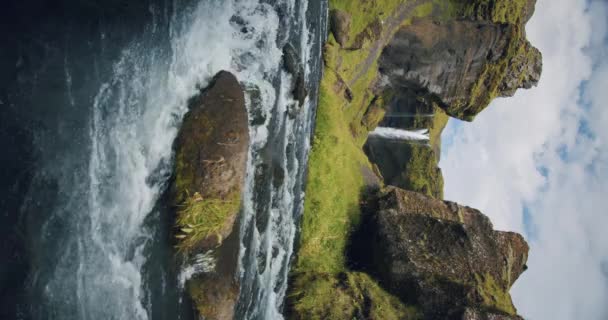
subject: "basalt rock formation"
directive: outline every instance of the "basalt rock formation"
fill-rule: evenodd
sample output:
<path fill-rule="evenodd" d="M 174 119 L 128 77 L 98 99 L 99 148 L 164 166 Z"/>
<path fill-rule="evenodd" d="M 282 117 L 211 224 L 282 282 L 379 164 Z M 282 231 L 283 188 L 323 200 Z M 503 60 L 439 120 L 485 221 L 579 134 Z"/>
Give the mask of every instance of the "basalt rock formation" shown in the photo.
<path fill-rule="evenodd" d="M 526 268 L 528 246 L 523 237 L 515 233 L 494 231 L 490 220 L 478 210 L 430 198 L 421 194 L 396 188 L 388 188 L 379 199 L 378 210 L 373 214 L 370 241 L 372 245 L 374 271 L 388 290 L 401 298 L 404 302 L 420 306 L 426 319 L 483 319 L 489 315 L 516 317 L 516 312 L 508 292 L 513 283 Z"/>
<path fill-rule="evenodd" d="M 240 209 L 241 193 L 244 183 L 249 142 L 248 129 L 248 118 L 243 91 L 235 76 L 227 72 L 220 72 L 215 76 L 210 85 L 191 101 L 190 109 L 185 118 L 175 143 L 176 164 L 175 177 L 172 187 L 172 198 L 177 210 L 176 229 L 177 248 L 185 260 L 198 264 L 203 272 L 188 281 L 187 285 L 191 296 L 200 315 L 206 319 L 232 319 L 239 288 L 235 278 L 238 255 L 238 229 L 235 224 Z"/>
<path fill-rule="evenodd" d="M 383 51 L 380 60 L 380 71 L 389 81 L 392 88 L 396 90 L 408 89 L 416 91 L 418 95 L 436 103 L 451 116 L 470 121 L 496 97 L 512 96 L 518 88 L 529 88 L 537 84 L 542 70 L 542 58 L 540 52 L 526 40 L 524 27 L 533 12 L 535 0 L 516 1 L 496 0 L 480 2 L 452 1 L 457 9 L 457 19 L 442 20 L 433 18 L 418 19 L 400 29 Z"/>

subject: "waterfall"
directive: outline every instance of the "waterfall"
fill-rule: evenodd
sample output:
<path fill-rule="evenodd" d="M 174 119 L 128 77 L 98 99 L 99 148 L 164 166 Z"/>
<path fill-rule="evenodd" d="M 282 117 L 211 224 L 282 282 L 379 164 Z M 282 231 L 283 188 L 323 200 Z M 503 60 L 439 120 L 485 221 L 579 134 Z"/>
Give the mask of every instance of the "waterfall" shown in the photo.
<path fill-rule="evenodd" d="M 429 129 L 412 130 L 408 130 L 386 127 L 378 127 L 368 135 L 371 137 L 397 140 L 420 141 L 429 141 Z"/>
<path fill-rule="evenodd" d="M 35 144 L 41 157 L 24 209 L 41 219 L 31 242 L 31 312 L 36 319 L 187 319 L 189 313 L 180 311 L 183 292 L 175 291 L 183 281 L 171 267 L 171 250 L 167 233 L 171 218 L 162 198 L 172 172 L 172 145 L 190 99 L 219 71 L 226 70 L 235 74 L 245 89 L 250 121 L 251 144 L 241 226 L 241 255 L 239 273 L 242 289 L 237 310 L 239 319 L 279 319 L 287 285 L 287 277 L 299 218 L 303 204 L 303 183 L 316 101 L 316 86 L 320 76 L 321 52 L 327 8 L 325 1 L 287 0 L 236 0 L 160 1 L 147 7 L 152 20 L 139 32 L 102 26 L 94 40 L 78 42 L 69 39 L 70 34 L 79 34 L 79 29 L 67 34 L 59 71 L 40 69 L 32 77 L 32 93 L 59 76 L 64 90 L 60 96 L 50 84 L 49 94 L 53 99 L 43 97 L 30 103 L 41 110 L 44 103 L 56 111 L 39 116 L 50 128 L 36 132 Z M 282 48 L 288 41 L 298 49 L 304 66 L 309 96 L 301 108 L 296 108 L 290 89 L 294 78 L 281 68 Z M 185 277 L 207 270 L 201 257 L 199 267 L 182 270 Z M 123 45 L 110 40 L 120 37 L 129 38 Z M 90 56 L 77 56 L 86 51 Z"/>

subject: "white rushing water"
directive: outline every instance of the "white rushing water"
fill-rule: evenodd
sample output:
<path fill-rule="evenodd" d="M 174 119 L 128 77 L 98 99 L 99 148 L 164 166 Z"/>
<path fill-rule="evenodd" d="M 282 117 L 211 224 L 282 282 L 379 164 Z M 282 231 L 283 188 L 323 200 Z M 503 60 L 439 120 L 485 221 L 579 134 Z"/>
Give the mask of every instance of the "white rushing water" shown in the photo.
<path fill-rule="evenodd" d="M 397 140 L 425 141 L 429 141 L 429 133 L 428 129 L 414 130 L 409 130 L 399 129 L 388 127 L 378 127 L 368 135 L 372 137 L 383 138 Z"/>
<path fill-rule="evenodd" d="M 309 38 L 306 20 L 308 1 L 284 0 L 272 5 L 266 1 L 252 0 L 212 1 L 203 0 L 188 8 L 179 8 L 179 0 L 174 3 L 174 9 L 156 13 L 161 17 L 168 16 L 170 49 L 155 48 L 154 41 L 135 40 L 123 50 L 113 67 L 111 76 L 104 80 L 94 98 L 90 122 L 86 198 L 78 207 L 77 229 L 67 236 L 76 250 L 67 250 L 58 260 L 54 274 L 44 288 L 48 305 L 61 305 L 65 300 L 73 301 L 76 307 L 54 308 L 56 319 L 152 319 L 151 292 L 145 278 L 148 250 L 155 234 L 146 223 L 164 191 L 171 172 L 172 146 L 189 100 L 219 71 L 227 70 L 235 74 L 245 89 L 249 113 L 266 120 L 250 127 L 251 142 L 243 209 L 240 277 L 243 288 L 239 302 L 239 317 L 245 319 L 279 319 L 287 285 L 287 278 L 299 213 L 302 208 L 302 184 L 315 103 L 307 99 L 301 111 L 293 115 L 292 76 L 281 69 L 282 48 L 290 34 L 295 35 L 295 45 L 304 61 L 307 83 L 314 68 L 319 68 L 320 51 L 313 52 L 312 42 L 322 40 Z M 283 171 L 284 181 L 272 187 L 266 206 L 256 202 L 256 169 L 267 159 L 262 151 L 268 149 L 272 138 L 273 165 Z M 209 271 L 213 263 L 203 254 L 191 266 L 184 266 L 179 281 L 182 286 L 188 278 Z M 71 91 L 73 84 L 66 59 L 66 82 Z M 162 27 L 154 23 L 145 31 L 152 35 Z M 75 104 L 70 90 L 70 105 Z M 308 65 L 309 59 L 318 65 Z"/>

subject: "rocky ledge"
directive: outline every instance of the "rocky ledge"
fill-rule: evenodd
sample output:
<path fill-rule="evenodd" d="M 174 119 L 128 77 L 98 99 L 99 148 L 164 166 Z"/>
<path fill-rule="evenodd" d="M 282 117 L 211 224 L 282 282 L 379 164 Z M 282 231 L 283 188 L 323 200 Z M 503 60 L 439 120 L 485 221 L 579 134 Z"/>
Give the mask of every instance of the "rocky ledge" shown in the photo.
<path fill-rule="evenodd" d="M 405 304 L 418 306 L 426 319 L 518 319 L 508 291 L 526 267 L 528 246 L 523 237 L 516 233 L 495 231 L 489 219 L 477 210 L 451 202 L 437 200 L 415 192 L 389 187 L 379 195 L 376 210 L 372 211 L 367 234 L 373 256 L 369 257 L 372 272 L 386 289 L 401 299 Z"/>
<path fill-rule="evenodd" d="M 201 272 L 188 280 L 187 287 L 199 315 L 206 319 L 232 319 L 239 290 L 238 283 L 235 279 L 239 245 L 235 224 L 240 209 L 242 188 L 244 184 L 249 141 L 248 128 L 248 117 L 242 88 L 234 75 L 224 71 L 217 74 L 208 87 L 192 100 L 175 143 L 175 177 L 170 191 L 176 208 L 176 246 L 183 260 L 190 264 L 197 264 Z"/>
<path fill-rule="evenodd" d="M 538 83 L 542 69 L 542 54 L 527 41 L 525 33 L 525 25 L 532 15 L 536 0 L 455 1 L 445 2 L 450 4 L 449 9 L 439 7 L 435 8 L 434 13 L 427 18 L 414 20 L 411 24 L 401 27 L 383 51 L 379 63 L 381 72 L 388 80 L 392 88 L 397 91 L 408 89 L 415 92 L 429 102 L 435 102 L 451 116 L 470 121 L 496 97 L 512 96 L 518 88 L 530 88 Z M 444 14 L 449 14 L 456 19 L 440 19 Z"/>

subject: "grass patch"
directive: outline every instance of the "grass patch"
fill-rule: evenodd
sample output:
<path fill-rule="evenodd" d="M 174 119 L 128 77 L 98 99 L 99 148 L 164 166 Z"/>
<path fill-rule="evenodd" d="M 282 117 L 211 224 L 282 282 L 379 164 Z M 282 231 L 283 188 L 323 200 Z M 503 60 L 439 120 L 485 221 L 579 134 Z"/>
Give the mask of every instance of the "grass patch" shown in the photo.
<path fill-rule="evenodd" d="M 291 312 L 295 315 L 294 319 L 322 320 L 366 319 L 389 320 L 408 320 L 421 319 L 421 315 L 416 308 L 404 306 L 398 299 L 384 290 L 372 279 L 367 274 L 356 272 L 348 272 L 339 274 L 309 274 L 299 277 L 294 285 L 299 288 L 304 288 L 299 292 L 291 292 L 294 297 L 302 296 L 296 299 L 298 303 Z"/>
<path fill-rule="evenodd" d="M 407 0 L 376 0 L 372 1 L 350 0 L 330 0 L 330 5 L 331 9 L 336 9 L 344 11 L 351 14 L 351 27 L 349 35 L 349 41 L 353 42 L 358 34 L 362 32 L 372 23 L 377 19 L 383 20 L 388 18 L 396 10 L 398 6 L 407 2 Z"/>
<path fill-rule="evenodd" d="M 309 168 L 304 213 L 301 227 L 302 231 L 297 263 L 294 269 L 298 272 L 311 271 L 334 273 L 343 271 L 345 267 L 345 250 L 349 235 L 359 222 L 359 195 L 364 183 L 360 170 L 362 165 L 369 166 L 367 159 L 353 138 L 350 131 L 345 113 L 341 109 L 341 99 L 332 92 L 334 78 L 329 71 L 321 82 L 314 141 L 308 163 Z"/>
<path fill-rule="evenodd" d="M 378 76 L 378 60 L 381 49 L 371 58 L 373 41 L 367 37 L 358 50 L 342 49 L 331 34 L 324 48 L 325 69 L 320 89 L 314 137 L 308 163 L 308 173 L 304 211 L 301 223 L 298 255 L 293 267 L 288 302 L 293 319 L 350 319 L 361 317 L 368 319 L 418 319 L 420 315 L 412 308 L 404 306 L 399 300 L 387 293 L 368 275 L 348 270 L 346 252 L 352 234 L 360 223 L 360 199 L 364 184 L 361 167 L 372 167 L 362 149 L 369 131 L 373 129 L 384 115 L 384 104 L 391 100 L 391 91 L 376 96 L 371 89 Z M 351 28 L 348 41 L 354 42 L 359 34 L 379 19 L 384 20 L 394 13 L 397 7 L 408 2 L 403 0 L 380 0 L 376 1 L 350 0 L 330 0 L 330 8 L 342 10 L 351 14 Z M 447 116 L 443 113 L 437 117 L 431 130 L 432 140 L 439 144 L 439 135 L 447 120 Z M 410 23 L 413 16 L 427 16 L 433 11 L 434 3 L 429 2 L 417 7 L 403 24 Z"/>
<path fill-rule="evenodd" d="M 224 200 L 220 199 L 204 199 L 198 192 L 191 196 L 187 197 L 183 204 L 179 205 L 176 224 L 179 232 L 175 237 L 179 240 L 177 246 L 179 251 L 185 253 L 194 248 L 199 244 L 207 240 L 211 237 L 216 237 L 216 241 L 219 246 L 223 240 L 220 231 L 232 226 L 232 219 L 228 218 L 238 212 L 240 205 L 240 196 L 238 192 L 234 192 Z"/>

